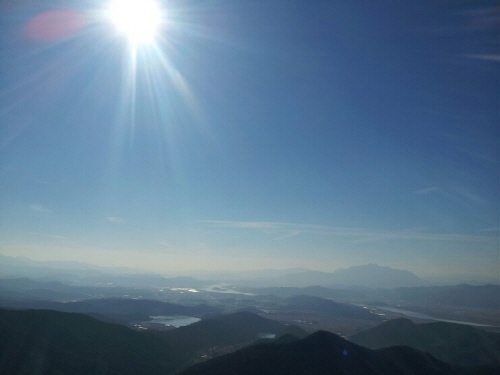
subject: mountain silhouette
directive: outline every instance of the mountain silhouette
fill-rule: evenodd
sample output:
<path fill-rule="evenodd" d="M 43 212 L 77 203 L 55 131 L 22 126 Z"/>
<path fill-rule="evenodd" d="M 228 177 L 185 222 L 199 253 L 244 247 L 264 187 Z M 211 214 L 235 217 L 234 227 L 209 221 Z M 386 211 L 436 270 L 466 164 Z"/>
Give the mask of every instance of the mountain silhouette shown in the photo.
<path fill-rule="evenodd" d="M 322 331 L 318 331 L 302 339 L 289 342 L 282 342 L 254 345 L 241 350 L 197 365 L 180 373 L 180 375 L 305 375 L 345 375 L 350 374 L 381 375 L 457 375 L 473 373 L 438 360 L 431 355 L 408 347 L 393 347 L 376 351 L 352 343 L 332 333 Z"/>
<path fill-rule="evenodd" d="M 238 342 L 251 342 L 257 339 L 259 334 L 272 334 L 279 336 L 286 334 L 291 334 L 297 337 L 304 337 L 308 333 L 299 327 L 285 325 L 277 321 L 267 319 L 253 313 L 247 312 L 239 312 L 226 315 L 222 315 L 209 319 L 205 319 L 187 326 L 168 332 L 164 334 L 177 343 L 188 341 L 191 346 L 194 337 L 197 341 L 196 346 L 210 345 L 232 344 Z"/>
<path fill-rule="evenodd" d="M 303 295 L 291 296 L 285 300 L 286 304 L 285 311 L 298 311 L 309 312 L 313 311 L 315 313 L 337 318 L 363 319 L 372 320 L 378 320 L 380 317 L 366 309 L 352 304 L 340 303 L 327 299 L 318 297 Z"/>
<path fill-rule="evenodd" d="M 380 266 L 375 264 L 366 264 L 368 265 L 355 266 L 344 269 L 339 269 L 332 272 L 308 271 L 283 276 L 278 279 L 282 285 L 299 287 L 319 285 L 322 286 L 351 286 L 373 288 L 386 288 L 409 287 L 423 286 L 428 284 L 427 282 L 409 271 Z"/>
<path fill-rule="evenodd" d="M 500 365 L 500 334 L 489 332 L 469 326 L 443 322 L 437 322 L 422 324 L 415 324 L 407 319 L 401 318 L 388 321 L 368 330 L 356 334 L 351 337 L 351 341 L 369 348 L 376 349 L 398 345 L 406 345 L 429 353 L 441 360 L 458 365 L 465 366 L 492 365 Z"/>
<path fill-rule="evenodd" d="M 98 317 L 102 320 L 124 324 L 128 324 L 132 322 L 149 320 L 151 316 L 172 315 L 181 315 L 199 317 L 209 314 L 221 313 L 219 309 L 204 304 L 192 305 L 184 305 L 149 299 L 113 298 L 100 298 L 98 299 L 89 299 L 81 301 L 69 302 L 40 301 L 34 300 L 28 301 L 0 300 L 0 306 L 11 308 L 52 310 L 64 312 L 81 313 Z"/>
<path fill-rule="evenodd" d="M 175 347 L 170 347 L 167 342 L 160 337 L 141 332 L 137 332 L 121 325 L 102 322 L 85 315 L 43 310 L 27 310 L 21 311 L 0 309 L 0 374 L 10 375 L 21 374 L 124 374 L 161 374 L 172 373 L 178 369 Z"/>
<path fill-rule="evenodd" d="M 219 316 L 166 332 L 152 331 L 139 332 L 118 324 L 110 324 L 82 314 L 43 310 L 10 310 L 0 309 L 0 374 L 10 375 L 23 374 L 124 374 L 169 375 L 207 358 L 223 353 L 227 353 L 250 344 L 266 334 L 279 336 L 287 334 L 291 337 L 304 337 L 306 332 L 297 327 L 284 325 L 276 321 L 269 320 L 251 313 L 239 313 Z"/>

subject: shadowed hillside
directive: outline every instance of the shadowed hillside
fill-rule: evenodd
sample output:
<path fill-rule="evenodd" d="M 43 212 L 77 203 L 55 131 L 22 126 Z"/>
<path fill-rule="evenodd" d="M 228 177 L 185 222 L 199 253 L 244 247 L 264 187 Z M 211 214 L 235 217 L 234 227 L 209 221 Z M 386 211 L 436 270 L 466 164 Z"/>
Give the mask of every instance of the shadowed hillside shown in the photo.
<path fill-rule="evenodd" d="M 207 314 L 219 313 L 221 310 L 204 304 L 189 306 L 155 300 L 147 299 L 113 298 L 101 298 L 74 302 L 35 301 L 0 301 L 0 305 L 11 308 L 30 309 L 39 309 L 52 310 L 64 312 L 82 313 L 94 316 L 102 320 L 125 324 L 128 324 L 135 321 L 144 321 L 149 320 L 151 316 L 172 315 L 184 315 L 188 316 L 201 317 Z"/>
<path fill-rule="evenodd" d="M 302 337 L 307 333 L 299 328 L 281 324 L 250 313 L 239 313 L 221 316 L 167 332 L 137 332 L 121 325 L 106 323 L 81 314 L 42 310 L 0 310 L 0 374 L 12 375 L 20 374 L 159 374 L 168 375 L 221 352 L 228 353 L 258 340 L 262 334 L 272 334 L 278 336 L 286 334 Z"/>
<path fill-rule="evenodd" d="M 42 310 L 34 310 L 18 311 L 0 310 L 0 373 L 5 375 L 22 374 L 92 374 L 96 373 L 109 374 L 166 374 L 174 371 L 176 360 L 173 349 L 162 339 L 145 333 L 137 332 L 122 326 L 99 321 L 84 315 Z"/>
<path fill-rule="evenodd" d="M 388 321 L 376 327 L 359 333 L 351 337 L 352 342 L 374 349 L 399 345 L 406 345 L 429 353 L 441 360 L 463 366 L 492 365 L 500 365 L 500 334 L 488 332 L 470 326 L 441 322 L 422 324 L 415 324 L 409 320 L 401 318 Z"/>
<path fill-rule="evenodd" d="M 216 345 L 233 345 L 237 343 L 250 343 L 258 339 L 260 334 L 273 334 L 277 337 L 286 334 L 290 334 L 296 337 L 303 337 L 307 335 L 307 332 L 296 326 L 286 326 L 276 321 L 263 318 L 255 314 L 246 312 L 241 312 L 232 314 L 220 316 L 216 318 L 203 320 L 162 334 L 177 344 L 192 348 L 196 347 L 199 348 L 208 347 Z"/>
<path fill-rule="evenodd" d="M 256 345 L 225 356 L 220 357 L 198 365 L 181 373 L 181 375 L 302 375 L 310 374 L 315 375 L 350 374 L 377 375 L 453 375 L 466 374 L 467 372 L 436 359 L 430 355 L 407 347 L 397 347 L 375 351 L 356 345 L 333 334 L 323 331 L 319 331 L 303 339 L 286 343 L 264 344 Z"/>
<path fill-rule="evenodd" d="M 335 302 L 331 300 L 318 297 L 302 295 L 286 298 L 286 306 L 285 310 L 290 311 L 314 312 L 320 314 L 338 318 L 353 318 L 371 320 L 378 320 L 380 317 L 366 309 L 355 305 Z"/>

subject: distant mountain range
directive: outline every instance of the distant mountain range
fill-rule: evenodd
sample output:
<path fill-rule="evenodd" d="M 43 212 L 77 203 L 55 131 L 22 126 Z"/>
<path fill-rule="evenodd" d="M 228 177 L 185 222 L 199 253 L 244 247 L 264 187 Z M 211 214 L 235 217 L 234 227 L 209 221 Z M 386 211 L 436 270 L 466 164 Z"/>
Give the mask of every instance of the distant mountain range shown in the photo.
<path fill-rule="evenodd" d="M 190 277 L 167 277 L 142 271 L 125 268 L 102 267 L 90 264 L 80 262 L 46 261 L 36 261 L 22 257 L 12 257 L 0 255 L 0 277 L 5 278 L 20 278 L 27 277 L 41 281 L 57 281 L 74 285 L 87 286 L 108 286 L 141 287 L 146 288 L 167 286 L 172 287 L 186 287 L 197 288 L 214 282 L 207 280 L 201 280 Z"/>
<path fill-rule="evenodd" d="M 476 286 L 465 284 L 450 286 L 406 287 L 386 289 L 332 288 L 317 286 L 312 286 L 300 288 L 296 287 L 245 288 L 239 288 L 243 291 L 261 295 L 274 295 L 283 298 L 300 295 L 305 295 L 337 300 L 355 301 L 372 305 L 393 305 L 443 307 L 452 308 L 456 307 L 478 309 L 500 309 L 500 285 L 486 285 Z"/>
<path fill-rule="evenodd" d="M 311 312 L 318 314 L 327 316 L 331 318 L 365 319 L 366 320 L 380 320 L 379 316 L 366 309 L 355 305 L 336 302 L 331 300 L 313 296 L 302 295 L 298 295 L 285 299 L 284 303 L 283 310 L 289 312 L 297 312 L 295 311 L 303 312 L 307 314 Z"/>
<path fill-rule="evenodd" d="M 241 350 L 197 365 L 184 371 L 180 375 L 304 375 L 360 374 L 367 375 L 449 375 L 476 374 L 494 374 L 493 370 L 484 369 L 480 372 L 475 370 L 465 370 L 438 360 L 429 354 L 407 347 L 394 347 L 378 350 L 371 350 L 347 341 L 336 335 L 325 331 L 318 331 L 302 339 L 296 340 L 287 337 L 274 343 L 255 345 Z"/>
<path fill-rule="evenodd" d="M 189 277 L 169 277 L 122 268 L 101 267 L 79 262 L 49 262 L 35 261 L 27 258 L 11 257 L 0 255 L 0 278 L 13 278 L 28 277 L 42 281 L 58 281 L 75 285 L 102 286 L 110 285 L 117 286 L 152 287 L 159 287 L 163 286 L 200 288 L 206 285 L 215 283 L 216 279 L 229 281 L 233 280 L 238 285 L 285 286 L 302 287 L 318 285 L 323 286 L 330 286 L 382 288 L 410 287 L 427 285 L 429 283 L 410 272 L 372 264 L 341 269 L 331 272 L 324 272 L 301 269 L 279 270 L 265 270 L 235 274 L 212 275 L 212 280 Z"/>
<path fill-rule="evenodd" d="M 22 257 L 13 257 L 0 254 L 0 278 L 18 278 L 27 277 L 41 281 L 58 281 L 74 285 L 101 286 L 111 285 L 115 286 L 154 287 L 160 287 L 164 286 L 200 288 L 212 284 L 227 283 L 235 286 L 254 287 L 298 287 L 317 286 L 334 287 L 387 288 L 428 286 L 432 284 L 409 271 L 373 264 L 354 266 L 329 272 L 314 271 L 302 268 L 282 269 L 265 269 L 250 271 L 244 271 L 202 272 L 196 275 L 169 277 L 145 271 L 123 268 L 103 267 L 91 264 L 79 262 L 55 261 L 37 261 Z M 442 278 L 439 284 L 443 285 L 447 278 Z M 455 277 L 451 283 L 456 283 L 460 278 Z M 499 280 L 489 280 L 488 282 L 496 284 Z M 475 285 L 487 283 L 476 282 L 470 282 Z M 463 282 L 467 279 L 462 277 Z"/>
<path fill-rule="evenodd" d="M 368 294 L 373 301 L 378 301 L 384 303 L 411 306 L 423 306 L 436 307 L 440 306 L 469 308 L 476 309 L 500 309 L 500 285 L 486 285 L 476 286 L 465 284 L 449 286 L 416 287 L 410 288 L 400 288 L 374 291 Z"/>
<path fill-rule="evenodd" d="M 429 283 L 409 271 L 380 266 L 375 264 L 367 264 L 369 265 L 355 266 L 344 269 L 339 269 L 331 273 L 315 271 L 296 272 L 292 274 L 282 276 L 276 279 L 284 286 L 289 286 L 302 287 L 315 285 L 324 286 L 334 286 L 376 288 L 386 288 L 411 287 L 428 285 Z"/>
<path fill-rule="evenodd" d="M 349 339 L 353 342 L 372 349 L 377 349 L 399 345 L 406 345 L 429 353 L 441 360 L 454 364 L 463 366 L 495 365 L 500 366 L 500 334 L 486 331 L 468 326 L 442 322 L 422 324 L 415 324 L 409 320 L 401 318 L 388 321 L 368 330 L 356 334 Z"/>
<path fill-rule="evenodd" d="M 98 317 L 102 320 L 114 322 L 127 325 L 132 322 L 145 321 L 149 320 L 151 316 L 180 315 L 196 317 L 201 317 L 211 314 L 220 314 L 221 310 L 218 308 L 199 303 L 195 305 L 184 305 L 154 300 L 144 299 L 102 298 L 81 301 L 69 302 L 35 301 L 5 301 L 0 300 L 0 307 L 31 309 L 41 309 L 75 313 L 82 313 Z"/>
<path fill-rule="evenodd" d="M 148 275 L 142 280 L 140 275 L 131 275 L 130 283 L 122 279 L 124 285 L 118 285 L 114 283 L 107 283 L 101 282 L 84 284 L 76 283 L 69 281 L 64 282 L 44 279 L 33 279 L 25 277 L 21 278 L 0 278 L 0 299 L 17 300 L 44 300 L 59 301 L 63 302 L 88 299 L 125 297 L 134 298 L 164 299 L 173 295 L 178 299 L 183 290 L 200 288 L 205 282 L 187 277 L 164 278 L 155 276 L 151 279 Z M 115 280 L 112 275 L 105 280 L 111 281 Z"/>
<path fill-rule="evenodd" d="M 369 299 L 373 292 L 372 290 L 355 288 L 331 288 L 320 286 L 309 286 L 307 287 L 265 287 L 257 288 L 247 287 L 237 288 L 240 290 L 254 294 L 261 295 L 273 295 L 279 297 L 285 298 L 293 296 L 302 295 L 314 296 L 323 298 L 339 300 L 364 300 Z"/>
<path fill-rule="evenodd" d="M 99 298 L 113 298 L 127 296 L 130 298 L 157 298 L 159 294 L 165 295 L 169 293 L 168 289 L 159 293 L 157 288 L 146 287 L 142 288 L 134 286 L 120 286 L 108 285 L 104 286 L 88 285 L 72 285 L 58 281 L 37 280 L 26 278 L 14 278 L 10 279 L 4 278 L 0 278 L 0 300 L 19 300 L 42 301 L 61 301 L 61 302 Z"/>

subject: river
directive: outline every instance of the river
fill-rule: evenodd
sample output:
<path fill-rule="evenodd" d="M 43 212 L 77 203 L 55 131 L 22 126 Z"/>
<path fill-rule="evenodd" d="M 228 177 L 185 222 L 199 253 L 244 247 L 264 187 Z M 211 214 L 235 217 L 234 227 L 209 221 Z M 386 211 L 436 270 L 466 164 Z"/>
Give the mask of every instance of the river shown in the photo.
<path fill-rule="evenodd" d="M 250 296 L 255 294 L 249 293 L 241 292 L 231 288 L 231 286 L 227 284 L 213 284 L 200 289 L 207 292 L 217 293 L 232 294 L 246 295 Z"/>
<path fill-rule="evenodd" d="M 479 327 L 491 327 L 490 325 L 475 323 L 473 322 L 454 320 L 437 318 L 424 314 L 417 312 L 410 311 L 396 308 L 381 306 L 376 306 L 376 309 L 384 311 L 392 312 L 397 313 L 413 318 L 421 319 L 438 321 L 451 323 L 467 325 Z"/>
<path fill-rule="evenodd" d="M 172 316 L 151 316 L 151 320 L 147 323 L 154 323 L 167 325 L 172 326 L 177 328 L 180 327 L 189 325 L 196 322 L 200 321 L 200 318 L 178 315 Z"/>

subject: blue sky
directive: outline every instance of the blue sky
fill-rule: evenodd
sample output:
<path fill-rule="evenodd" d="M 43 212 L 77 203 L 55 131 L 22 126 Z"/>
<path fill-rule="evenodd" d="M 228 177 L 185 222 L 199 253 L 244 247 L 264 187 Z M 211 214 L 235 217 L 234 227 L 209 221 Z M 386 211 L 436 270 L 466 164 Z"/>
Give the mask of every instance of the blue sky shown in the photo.
<path fill-rule="evenodd" d="M 162 1 L 164 25 L 154 44 L 131 47 L 102 15 L 106 1 L 4 1 L 1 6 L 0 199 L 0 253 L 42 260 L 75 260 L 98 264 L 136 267 L 167 273 L 201 270 L 304 267 L 330 271 L 345 266 L 373 263 L 407 269 L 422 275 L 461 275 L 468 278 L 499 278 L 500 115 L 499 46 L 500 9 L 495 1 L 301 1 L 297 0 L 211 1 Z"/>

